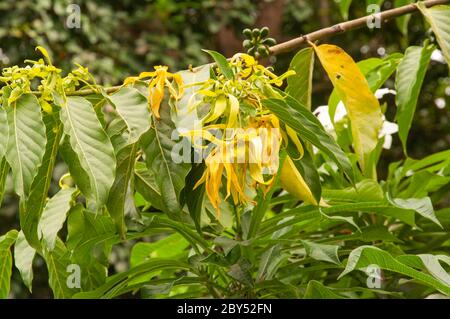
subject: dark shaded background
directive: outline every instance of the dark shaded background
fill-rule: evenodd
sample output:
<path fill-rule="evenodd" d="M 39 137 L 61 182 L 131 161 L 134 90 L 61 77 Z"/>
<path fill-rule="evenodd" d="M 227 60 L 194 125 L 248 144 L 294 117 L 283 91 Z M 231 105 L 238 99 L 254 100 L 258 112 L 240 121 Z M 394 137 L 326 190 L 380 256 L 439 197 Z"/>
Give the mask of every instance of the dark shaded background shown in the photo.
<path fill-rule="evenodd" d="M 241 0 L 210 0 L 188 1 L 162 0 L 69 1 L 61 0 L 0 0 L 0 67 L 5 67 L 16 64 L 22 64 L 24 60 L 39 58 L 34 49 L 38 44 L 48 48 L 56 65 L 68 71 L 74 61 L 88 67 L 100 83 L 106 85 L 120 84 L 125 77 L 147 70 L 152 70 L 153 65 L 164 64 L 175 70 L 185 69 L 191 64 L 195 66 L 208 62 L 208 57 L 202 52 L 202 48 L 215 49 L 228 57 L 242 50 L 242 39 L 241 30 L 247 27 L 270 26 L 271 34 L 279 42 L 343 21 L 335 0 L 269 0 L 263 1 Z M 412 158 L 421 158 L 429 154 L 449 148 L 450 144 L 450 79 L 447 65 L 432 61 L 424 84 L 410 136 L 408 149 Z M 408 36 L 402 35 L 393 21 L 379 29 L 371 30 L 365 28 L 322 40 L 339 45 L 357 60 L 403 51 L 410 45 L 421 45 L 424 40 L 432 37 L 420 15 L 416 14 L 411 17 Z M 317 63 L 314 78 L 313 106 L 326 104 L 332 87 L 321 67 Z M 18 224 L 17 203 L 15 197 L 7 196 L 0 212 L 0 235 Z M 36 260 L 32 297 L 50 298 L 51 293 L 47 288 L 47 276 L 45 267 L 40 260 Z M 404 159 L 397 134 L 395 134 L 393 148 L 384 151 L 380 165 L 381 177 L 385 176 L 388 162 Z M 81 11 L 81 29 L 66 28 L 67 7 L 70 3 L 79 4 Z M 115 250 L 112 259 L 112 271 L 120 271 L 125 267 L 129 248 Z M 25 297 L 30 296 L 15 270 L 12 290 L 15 297 Z M 285 71 L 295 51 L 271 60 L 278 73 Z M 367 15 L 365 1 L 353 1 L 349 19 Z M 387 96 L 387 118 L 392 120 L 395 113 L 394 97 Z M 435 101 L 439 98 L 446 103 L 444 108 L 438 108 Z M 384 1 L 383 10 L 393 7 L 393 1 Z M 392 88 L 394 83 L 391 79 L 386 85 Z"/>

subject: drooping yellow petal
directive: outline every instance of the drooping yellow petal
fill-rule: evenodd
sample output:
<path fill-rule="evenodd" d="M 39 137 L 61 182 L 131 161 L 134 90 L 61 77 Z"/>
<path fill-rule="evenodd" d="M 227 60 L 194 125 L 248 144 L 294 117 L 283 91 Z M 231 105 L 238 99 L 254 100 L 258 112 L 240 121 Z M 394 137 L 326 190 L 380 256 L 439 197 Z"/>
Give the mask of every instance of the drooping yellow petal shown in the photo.
<path fill-rule="evenodd" d="M 239 111 L 239 102 L 237 98 L 231 94 L 228 94 L 230 109 L 229 115 L 228 122 L 227 126 L 230 127 L 230 128 L 235 126 L 237 122 Z"/>
<path fill-rule="evenodd" d="M 159 119 L 160 117 L 159 110 L 162 100 L 164 96 L 164 89 L 165 79 L 162 77 L 156 79 L 156 82 L 154 87 L 153 88 L 150 84 L 149 89 L 149 97 L 151 109 L 156 118 Z"/>
<path fill-rule="evenodd" d="M 205 123 L 211 122 L 219 118 L 225 112 L 227 105 L 227 99 L 224 95 L 220 95 L 216 100 L 213 109 L 205 119 L 204 122 Z"/>
<path fill-rule="evenodd" d="M 354 147 L 362 170 L 366 173 L 366 165 L 367 158 L 377 145 L 378 139 L 378 135 L 382 125 L 382 112 L 378 100 L 371 91 L 364 76 L 352 58 L 343 50 L 337 46 L 324 44 L 319 46 L 314 46 L 315 51 L 334 86 L 337 92 L 339 97 L 345 105 L 351 123 L 353 140 Z"/>
<path fill-rule="evenodd" d="M 308 185 L 306 183 L 302 176 L 295 166 L 295 165 L 291 158 L 287 156 L 283 164 L 280 177 L 281 186 L 288 192 L 295 197 L 303 201 L 314 205 L 318 205 L 318 204 Z"/>

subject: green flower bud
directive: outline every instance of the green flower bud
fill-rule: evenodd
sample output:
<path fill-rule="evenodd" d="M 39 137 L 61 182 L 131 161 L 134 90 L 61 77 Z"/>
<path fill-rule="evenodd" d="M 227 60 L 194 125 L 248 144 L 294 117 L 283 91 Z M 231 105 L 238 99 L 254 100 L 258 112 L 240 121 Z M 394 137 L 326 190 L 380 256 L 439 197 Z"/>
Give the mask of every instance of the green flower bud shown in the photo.
<path fill-rule="evenodd" d="M 269 32 L 269 28 L 268 27 L 264 27 L 260 30 L 260 34 L 262 38 L 264 38 L 268 36 Z"/>

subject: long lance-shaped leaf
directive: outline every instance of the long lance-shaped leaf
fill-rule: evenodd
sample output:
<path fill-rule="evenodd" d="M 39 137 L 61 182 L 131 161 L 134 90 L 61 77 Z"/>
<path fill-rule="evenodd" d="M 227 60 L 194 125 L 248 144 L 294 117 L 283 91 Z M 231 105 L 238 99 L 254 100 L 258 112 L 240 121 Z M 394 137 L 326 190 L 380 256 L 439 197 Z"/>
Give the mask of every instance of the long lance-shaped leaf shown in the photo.
<path fill-rule="evenodd" d="M 170 118 L 168 105 L 161 107 L 161 118 L 154 123 L 154 127 L 144 135 L 141 143 L 145 153 L 147 166 L 154 174 L 156 182 L 160 189 L 163 201 L 168 213 L 175 217 L 179 217 L 182 212 L 179 202 L 179 196 L 185 185 L 185 178 L 189 171 L 191 165 L 184 163 L 175 163 L 172 157 L 173 150 L 176 142 L 173 137 L 175 128 Z"/>
<path fill-rule="evenodd" d="M 20 222 L 21 228 L 29 244 L 34 248 L 38 250 L 40 249 L 40 243 L 37 231 L 37 226 L 48 196 L 48 190 L 49 190 L 53 175 L 53 170 L 57 159 L 58 149 L 62 134 L 62 126 L 57 113 L 53 113 L 44 115 L 44 122 L 46 126 L 46 133 L 47 139 L 46 148 L 42 163 L 36 176 L 32 183 L 30 193 L 26 202 L 20 204 Z"/>
<path fill-rule="evenodd" d="M 312 48 L 306 48 L 301 50 L 295 55 L 290 64 L 289 69 L 294 70 L 296 74 L 287 78 L 288 85 L 286 91 L 289 95 L 296 99 L 303 105 L 311 109 L 312 78 L 314 66 L 314 52 Z"/>
<path fill-rule="evenodd" d="M 62 189 L 49 200 L 46 205 L 42 213 L 42 215 L 38 225 L 38 236 L 42 239 L 45 244 L 46 248 L 50 251 L 54 249 L 57 236 L 58 233 L 62 227 L 66 219 L 68 211 L 70 210 L 72 197 L 75 191 L 75 188 L 69 188 L 65 189 Z"/>
<path fill-rule="evenodd" d="M 76 273 L 76 268 L 74 273 L 68 272 L 69 268 L 68 267 L 71 263 L 67 249 L 62 241 L 58 238 L 57 238 L 54 250 L 50 251 L 44 250 L 43 256 L 46 262 L 49 276 L 49 284 L 53 292 L 54 298 L 61 299 L 67 299 L 80 290 L 72 283 L 76 283 L 76 278 L 72 280 L 71 276 L 83 275 L 80 273 Z"/>
<path fill-rule="evenodd" d="M 305 107 L 298 104 L 300 103 L 291 97 L 287 96 L 283 99 L 267 99 L 262 101 L 263 105 L 267 108 L 283 121 L 287 125 L 293 129 L 303 138 L 308 141 L 319 149 L 332 160 L 333 160 L 352 181 L 354 180 L 354 176 L 351 164 L 348 158 L 333 138 L 325 130 L 319 120 Z"/>
<path fill-rule="evenodd" d="M 441 49 L 449 67 L 450 67 L 450 5 L 440 5 L 428 8 L 420 1 L 417 5 L 427 20 L 436 36 L 437 41 Z"/>
<path fill-rule="evenodd" d="M 108 197 L 109 191 L 114 181 L 115 175 L 116 161 L 113 147 L 109 138 L 98 119 L 94 110 L 90 102 L 82 97 L 68 97 L 66 104 L 61 107 L 61 120 L 64 126 L 64 131 L 69 137 L 70 144 L 78 159 L 81 167 L 89 178 L 90 192 L 84 195 L 95 203 L 98 208 L 104 204 Z"/>
<path fill-rule="evenodd" d="M 109 194 L 109 198 L 107 202 L 107 208 L 116 225 L 118 230 L 122 237 L 125 237 L 125 232 L 126 230 L 124 217 L 125 209 L 125 204 L 128 194 L 127 190 L 130 184 L 130 180 L 134 170 L 134 165 L 136 161 L 136 154 L 138 147 L 138 143 L 134 143 L 126 146 L 118 151 L 117 156 L 117 175 Z"/>
<path fill-rule="evenodd" d="M 379 268 L 398 273 L 417 280 L 428 286 L 432 287 L 450 296 L 450 287 L 444 283 L 425 273 L 419 271 L 403 263 L 399 260 L 393 257 L 391 254 L 376 247 L 370 246 L 360 246 L 352 251 L 349 256 L 345 270 L 340 274 L 339 278 L 341 278 L 355 269 L 360 269 L 365 268 L 373 264 L 378 266 Z"/>
<path fill-rule="evenodd" d="M 395 85 L 397 93 L 396 97 L 397 111 L 397 120 L 399 127 L 399 136 L 406 154 L 407 149 L 407 139 L 414 115 L 419 95 L 431 57 L 432 52 L 436 48 L 432 45 L 428 45 L 425 47 L 411 46 L 406 50 L 405 55 L 402 61 L 398 66 Z"/>
<path fill-rule="evenodd" d="M 114 94 L 108 97 L 108 100 L 112 103 L 120 117 L 122 118 L 126 125 L 129 132 L 129 144 L 136 143 L 142 135 L 150 128 L 151 122 L 151 116 L 148 107 L 147 99 L 136 89 L 131 87 L 122 88 Z"/>
<path fill-rule="evenodd" d="M 21 275 L 23 282 L 28 289 L 32 292 L 33 268 L 33 262 L 36 252 L 34 248 L 30 246 L 25 237 L 24 232 L 20 231 L 14 247 L 14 260 L 16 268 L 18 269 Z"/>
<path fill-rule="evenodd" d="M 10 288 L 10 284 L 12 269 L 12 257 L 10 248 L 14 243 L 17 239 L 18 233 L 16 230 L 12 230 L 0 237 L 0 299 L 6 299 L 8 296 Z"/>
<path fill-rule="evenodd" d="M 7 117 L 9 133 L 6 157 L 11 167 L 15 190 L 20 197 L 24 197 L 28 196 L 33 179 L 37 175 L 45 150 L 46 140 L 45 129 L 45 125 L 42 119 L 41 109 L 37 99 L 33 94 L 24 94 L 15 102 L 7 106 Z"/>
<path fill-rule="evenodd" d="M 378 135 L 382 125 L 382 115 L 381 108 L 377 99 L 371 91 L 367 81 L 352 58 L 342 49 L 333 45 L 321 45 L 314 48 L 338 95 L 345 105 L 351 124 L 354 147 L 362 170 L 368 173 L 365 164 L 368 158 L 377 145 L 378 141 Z"/>

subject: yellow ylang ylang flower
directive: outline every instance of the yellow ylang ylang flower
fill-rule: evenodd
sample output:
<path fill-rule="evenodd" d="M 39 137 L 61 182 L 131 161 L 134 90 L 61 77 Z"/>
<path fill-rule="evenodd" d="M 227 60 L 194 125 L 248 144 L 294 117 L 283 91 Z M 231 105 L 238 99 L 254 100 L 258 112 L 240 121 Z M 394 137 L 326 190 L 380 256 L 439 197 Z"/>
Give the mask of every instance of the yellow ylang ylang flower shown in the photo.
<path fill-rule="evenodd" d="M 247 186 L 251 187 L 262 186 L 266 192 L 273 185 L 274 176 L 278 170 L 279 156 L 281 137 L 278 118 L 270 113 L 257 118 L 250 118 L 248 128 L 227 128 L 227 134 L 220 139 L 212 134 L 208 130 L 227 127 L 219 125 L 211 125 L 202 129 L 183 133 L 182 135 L 190 137 L 194 140 L 199 137 L 215 146 L 205 159 L 206 170 L 195 186 L 196 187 L 204 183 L 207 196 L 216 210 L 220 212 L 219 206 L 221 202 L 220 190 L 225 179 L 226 181 L 226 191 L 225 200 L 231 196 L 235 204 L 248 202 L 249 200 L 244 191 Z M 205 149 L 204 146 L 193 142 L 194 147 Z M 265 178 L 269 174 L 269 179 Z"/>
<path fill-rule="evenodd" d="M 148 93 L 148 98 L 150 107 L 154 115 L 158 120 L 160 117 L 159 110 L 162 101 L 164 97 L 165 87 L 169 89 L 170 94 L 173 98 L 178 99 L 183 95 L 183 86 L 182 79 L 180 75 L 176 73 L 170 73 L 167 66 L 154 66 L 155 71 L 151 72 L 143 72 L 138 75 L 140 76 L 125 78 L 124 85 L 134 84 L 137 80 L 143 80 L 149 78 Z M 173 84 L 172 79 L 177 85 L 177 89 Z"/>
<path fill-rule="evenodd" d="M 269 83 L 278 86 L 282 86 L 283 80 L 290 76 L 295 75 L 295 70 L 290 70 L 286 72 L 282 75 L 278 76 L 270 71 L 270 69 L 263 66 L 259 64 L 257 60 L 252 56 L 247 54 L 241 53 L 236 53 L 232 58 L 230 64 L 236 66 L 239 70 L 238 75 L 243 78 L 247 78 L 253 74 L 261 74 L 269 77 L 270 79 Z"/>

